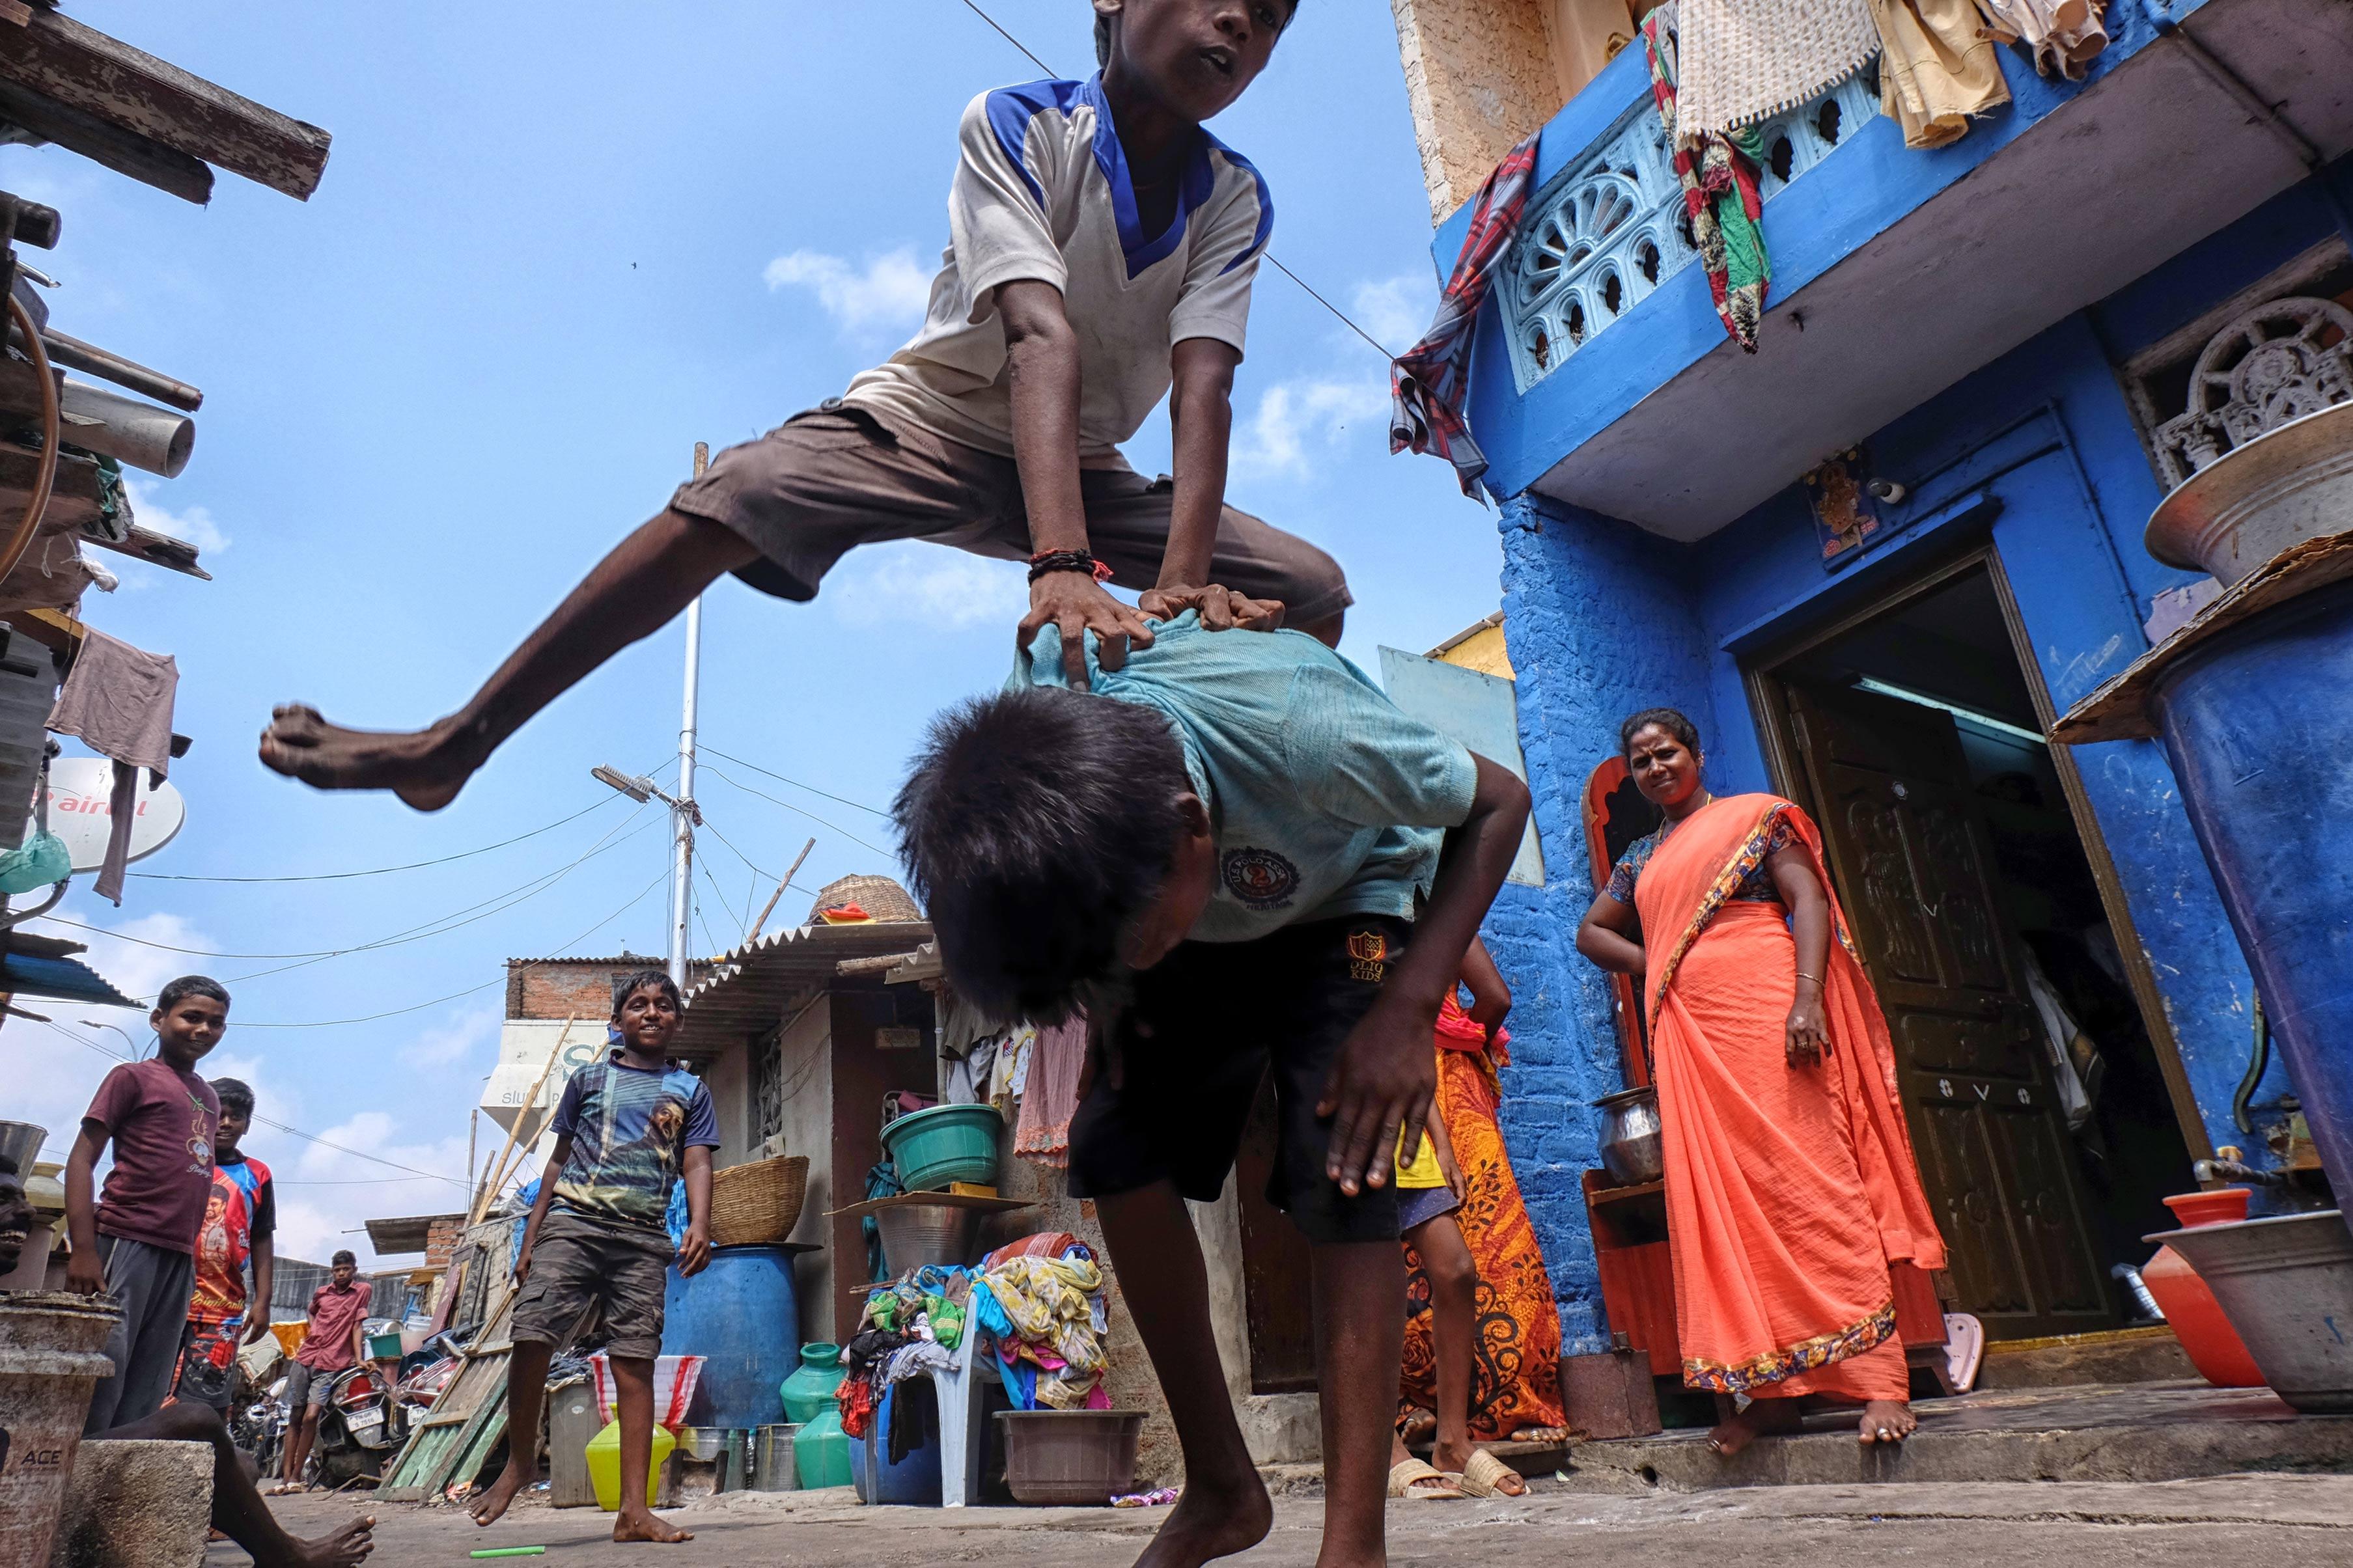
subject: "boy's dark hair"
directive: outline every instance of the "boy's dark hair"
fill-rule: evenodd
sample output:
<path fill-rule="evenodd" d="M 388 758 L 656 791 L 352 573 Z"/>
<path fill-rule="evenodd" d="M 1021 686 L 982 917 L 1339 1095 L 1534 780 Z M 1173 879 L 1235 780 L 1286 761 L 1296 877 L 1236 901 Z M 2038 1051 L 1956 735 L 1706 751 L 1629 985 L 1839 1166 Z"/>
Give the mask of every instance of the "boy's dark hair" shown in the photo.
<path fill-rule="evenodd" d="M 1699 732 L 1692 721 L 1677 710 L 1662 707 L 1645 710 L 1631 715 L 1621 724 L 1620 734 L 1621 757 L 1630 753 L 1634 737 L 1643 729 L 1654 726 L 1663 730 L 1696 755 L 1701 751 Z"/>
<path fill-rule="evenodd" d="M 683 1010 L 683 1002 L 680 988 L 666 970 L 648 968 L 631 974 L 615 990 L 613 1017 L 618 1019 L 623 1005 L 631 994 L 643 988 L 654 988 L 668 997 L 674 1009 Z"/>
<path fill-rule="evenodd" d="M 220 983 L 207 976 L 197 974 L 190 974 L 178 977 L 166 984 L 157 996 L 156 1010 L 167 1013 L 180 1002 L 192 995 L 202 995 L 219 1002 L 226 1010 L 230 1005 L 230 994 Z"/>
<path fill-rule="evenodd" d="M 255 1096 L 251 1088 L 242 1080 L 232 1078 L 222 1078 L 209 1080 L 224 1114 L 234 1110 L 249 1117 L 255 1107 Z"/>
<path fill-rule="evenodd" d="M 356 1267 L 356 1257 L 350 1249 L 339 1249 L 332 1254 L 330 1262 L 330 1268 L 348 1264 Z"/>
<path fill-rule="evenodd" d="M 1094 17 L 1094 41 L 1099 68 L 1107 66 L 1111 52 L 1113 33 L 1112 17 L 1098 12 Z M 1285 31 L 1296 16 L 1297 8 L 1303 0 L 1288 0 L 1290 10 L 1281 28 Z"/>
<path fill-rule="evenodd" d="M 1124 930 L 1157 892 L 1183 825 L 1176 799 L 1193 787 L 1181 747 L 1166 718 L 1141 705 L 1049 688 L 1029 688 L 968 701 L 936 718 L 893 808 L 911 885 L 927 908 L 947 978 L 963 996 L 993 1016 L 1055 1022 L 1119 972 L 1118 944 Z"/>

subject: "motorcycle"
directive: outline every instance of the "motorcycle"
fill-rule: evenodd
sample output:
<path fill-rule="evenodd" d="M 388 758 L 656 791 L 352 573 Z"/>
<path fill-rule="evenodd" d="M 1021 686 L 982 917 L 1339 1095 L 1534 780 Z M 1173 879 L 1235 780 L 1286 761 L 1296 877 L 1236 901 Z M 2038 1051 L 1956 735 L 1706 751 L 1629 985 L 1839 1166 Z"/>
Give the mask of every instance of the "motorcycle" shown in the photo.
<path fill-rule="evenodd" d="M 320 1410 L 311 1457 L 315 1480 L 333 1488 L 357 1479 L 379 1479 L 386 1456 L 405 1439 L 406 1424 L 400 1417 L 399 1407 L 373 1367 L 356 1366 L 334 1374 Z"/>
<path fill-rule="evenodd" d="M 289 1415 L 282 1401 L 283 1378 L 265 1389 L 255 1391 L 248 1401 L 230 1412 L 229 1431 L 233 1446 L 250 1459 L 259 1475 L 274 1475 L 279 1468 Z"/>

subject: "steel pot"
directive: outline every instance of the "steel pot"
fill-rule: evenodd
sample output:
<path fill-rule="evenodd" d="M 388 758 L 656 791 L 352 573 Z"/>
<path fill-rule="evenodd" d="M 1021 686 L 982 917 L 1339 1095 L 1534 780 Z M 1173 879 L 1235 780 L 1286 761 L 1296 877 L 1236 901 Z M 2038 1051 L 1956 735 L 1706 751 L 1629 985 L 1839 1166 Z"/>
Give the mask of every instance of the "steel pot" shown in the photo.
<path fill-rule="evenodd" d="M 1664 1179 L 1662 1127 L 1655 1088 L 1646 1086 L 1618 1091 L 1593 1102 L 1604 1118 L 1599 1151 L 1604 1168 L 1620 1186 L 1643 1185 Z"/>
<path fill-rule="evenodd" d="M 2306 1413 L 2353 1413 L 2353 1348 L 2342 1328 L 2353 1321 L 2353 1239 L 2338 1210 L 2197 1226 L 2145 1238 L 2171 1247 L 2192 1266 L 2219 1302 L 2268 1384 L 2293 1408 Z"/>
<path fill-rule="evenodd" d="M 2168 565 L 2211 572 L 2226 588 L 2248 576 L 2290 545 L 2353 528 L 2353 404 L 2340 404 L 2281 425 L 2200 470 L 2166 496 L 2147 522 L 2144 543 L 2149 553 Z"/>

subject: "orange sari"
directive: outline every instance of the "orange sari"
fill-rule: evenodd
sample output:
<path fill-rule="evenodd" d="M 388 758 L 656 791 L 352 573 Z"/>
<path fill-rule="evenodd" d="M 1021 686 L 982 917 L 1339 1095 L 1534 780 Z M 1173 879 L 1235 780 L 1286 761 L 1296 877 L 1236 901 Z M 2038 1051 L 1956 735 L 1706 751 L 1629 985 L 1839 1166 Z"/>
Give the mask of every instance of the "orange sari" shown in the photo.
<path fill-rule="evenodd" d="M 1907 1379 L 1888 1268 L 1896 1260 L 1936 1270 L 1947 1262 L 1904 1121 L 1888 1030 L 1831 889 L 1817 828 L 1795 805 L 1768 795 L 1715 800 L 1672 831 L 1641 868 L 1635 898 L 1651 962 L 1645 984 L 1662 1119 L 1667 1208 L 1685 1384 L 1768 1398 L 1820 1393 L 1853 1399 L 1905 1399 Z M 1788 1065 L 1784 1024 L 1795 998 L 1796 945 L 1782 906 L 1729 897 L 1766 857 L 1776 823 L 1786 818 L 1830 900 L 1832 932 L 1822 998 L 1830 1048 L 1820 1065 Z"/>

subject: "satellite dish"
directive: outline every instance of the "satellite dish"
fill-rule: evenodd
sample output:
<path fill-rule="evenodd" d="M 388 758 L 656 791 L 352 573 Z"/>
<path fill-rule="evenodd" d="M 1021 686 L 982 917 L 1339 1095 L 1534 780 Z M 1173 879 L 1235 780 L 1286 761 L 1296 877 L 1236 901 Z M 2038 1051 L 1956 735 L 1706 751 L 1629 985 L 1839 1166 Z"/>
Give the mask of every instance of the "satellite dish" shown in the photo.
<path fill-rule="evenodd" d="M 115 764 L 101 756 L 56 758 L 49 766 L 48 829 L 66 842 L 75 873 L 95 872 L 102 866 L 111 827 L 111 805 Z M 175 837 L 186 820 L 184 796 L 168 782 L 153 785 L 145 770 L 138 771 L 129 858 L 137 862 L 162 849 Z M 26 837 L 35 831 L 28 820 Z"/>

